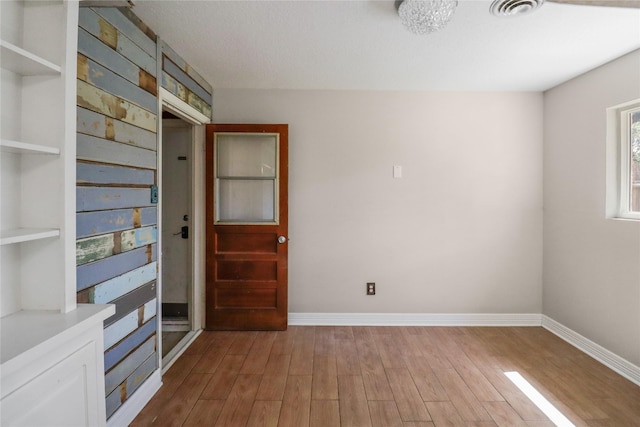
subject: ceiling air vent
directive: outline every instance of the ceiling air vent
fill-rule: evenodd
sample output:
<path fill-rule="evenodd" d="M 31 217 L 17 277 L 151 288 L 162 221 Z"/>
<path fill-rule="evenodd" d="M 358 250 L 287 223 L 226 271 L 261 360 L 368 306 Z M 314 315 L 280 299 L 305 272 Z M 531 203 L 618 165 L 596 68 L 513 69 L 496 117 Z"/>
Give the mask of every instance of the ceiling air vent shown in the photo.
<path fill-rule="evenodd" d="M 531 13 L 541 6 L 545 0 L 495 0 L 490 7 L 490 12 L 495 16 L 501 17 L 521 15 Z"/>

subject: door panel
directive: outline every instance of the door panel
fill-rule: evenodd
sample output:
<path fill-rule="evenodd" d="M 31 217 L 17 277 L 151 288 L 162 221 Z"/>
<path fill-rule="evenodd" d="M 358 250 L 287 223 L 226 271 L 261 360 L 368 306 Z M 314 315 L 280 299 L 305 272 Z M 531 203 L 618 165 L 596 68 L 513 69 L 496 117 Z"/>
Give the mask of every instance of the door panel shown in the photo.
<path fill-rule="evenodd" d="M 284 330 L 287 326 L 288 300 L 287 296 L 288 216 L 288 125 L 207 125 L 207 132 L 207 289 L 206 328 L 214 330 Z"/>

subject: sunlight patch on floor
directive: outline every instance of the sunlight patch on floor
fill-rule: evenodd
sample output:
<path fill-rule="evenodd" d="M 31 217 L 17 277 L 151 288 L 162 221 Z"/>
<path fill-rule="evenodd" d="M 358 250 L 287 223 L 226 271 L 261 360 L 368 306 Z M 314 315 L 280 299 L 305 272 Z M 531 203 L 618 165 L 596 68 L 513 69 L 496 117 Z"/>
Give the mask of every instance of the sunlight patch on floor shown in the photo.
<path fill-rule="evenodd" d="M 539 392 L 520 374 L 517 372 L 513 371 L 504 373 L 530 400 L 558 427 L 575 427 L 575 425 L 568 419 Z"/>

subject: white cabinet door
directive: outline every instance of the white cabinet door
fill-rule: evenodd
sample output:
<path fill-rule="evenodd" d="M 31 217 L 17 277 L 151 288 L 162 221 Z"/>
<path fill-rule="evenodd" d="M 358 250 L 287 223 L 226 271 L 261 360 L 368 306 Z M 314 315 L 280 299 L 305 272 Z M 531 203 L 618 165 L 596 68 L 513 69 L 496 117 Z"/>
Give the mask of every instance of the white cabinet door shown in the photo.
<path fill-rule="evenodd" d="M 4 427 L 15 426 L 44 427 L 65 426 L 89 426 L 104 425 L 104 420 L 98 419 L 99 410 L 94 396 L 101 396 L 97 389 L 95 369 L 96 363 L 96 344 L 92 341 L 61 361 L 52 366 L 5 397 L 1 403 L 1 420 L 0 424 Z"/>

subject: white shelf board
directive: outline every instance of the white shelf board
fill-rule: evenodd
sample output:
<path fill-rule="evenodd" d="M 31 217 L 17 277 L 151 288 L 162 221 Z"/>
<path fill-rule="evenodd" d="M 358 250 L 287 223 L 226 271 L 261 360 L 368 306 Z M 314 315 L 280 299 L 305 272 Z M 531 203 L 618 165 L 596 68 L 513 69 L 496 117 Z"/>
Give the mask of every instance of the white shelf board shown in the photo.
<path fill-rule="evenodd" d="M 56 311 L 34 310 L 23 310 L 0 318 L 0 329 L 2 333 L 0 337 L 0 360 L 3 370 L 7 367 L 6 363 L 19 356 L 33 353 L 33 357 L 41 357 L 42 353 L 37 349 L 47 343 L 64 343 L 65 339 L 76 334 L 80 330 L 85 328 L 86 323 L 101 322 L 115 313 L 115 305 L 87 304 L 79 304 L 76 309 L 67 313 L 63 313 Z"/>
<path fill-rule="evenodd" d="M 8 140 L 2 139 L 0 142 L 0 151 L 21 154 L 35 154 L 60 155 L 60 149 L 55 147 L 51 147 L 43 145 L 26 143 L 18 141 Z"/>
<path fill-rule="evenodd" d="M 0 245 L 5 245 L 18 243 L 54 237 L 58 237 L 60 234 L 60 229 L 26 228 L 14 229 L 2 230 L 0 234 Z"/>
<path fill-rule="evenodd" d="M 57 75 L 61 74 L 61 67 L 26 50 L 12 44 L 4 40 L 0 40 L 1 64 L 3 68 L 24 76 L 45 75 Z"/>

